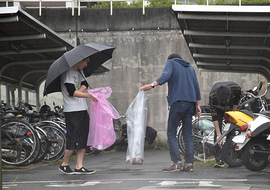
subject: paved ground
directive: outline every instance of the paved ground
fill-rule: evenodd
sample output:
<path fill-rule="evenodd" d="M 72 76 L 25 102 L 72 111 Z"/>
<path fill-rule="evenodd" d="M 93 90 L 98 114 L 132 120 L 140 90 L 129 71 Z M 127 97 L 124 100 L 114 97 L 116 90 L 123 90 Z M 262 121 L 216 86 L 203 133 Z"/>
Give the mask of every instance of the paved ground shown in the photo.
<path fill-rule="evenodd" d="M 16 168 L 4 167 L 2 174 L 3 181 L 2 184 L 2 189 L 18 190 L 31 189 L 45 190 L 58 189 L 72 189 L 87 190 L 91 189 L 104 190 L 150 190 L 193 189 L 208 190 L 212 189 L 233 190 L 255 190 L 270 189 L 269 172 L 269 168 L 259 173 L 248 171 L 245 167 L 216 169 L 211 166 L 203 167 L 195 167 L 193 172 L 181 172 L 165 173 L 160 170 L 170 164 L 169 154 L 168 150 L 152 150 L 146 149 L 144 155 L 144 163 L 141 165 L 134 165 L 125 162 L 126 151 L 112 152 L 107 152 L 96 155 L 86 157 L 84 162 L 85 168 L 94 169 L 98 172 L 92 175 L 66 175 L 61 173 L 58 169 L 59 164 L 38 164 L 26 167 Z M 75 166 L 75 161 L 71 161 L 70 165 L 73 170 Z M 16 180 L 12 185 L 15 178 Z"/>

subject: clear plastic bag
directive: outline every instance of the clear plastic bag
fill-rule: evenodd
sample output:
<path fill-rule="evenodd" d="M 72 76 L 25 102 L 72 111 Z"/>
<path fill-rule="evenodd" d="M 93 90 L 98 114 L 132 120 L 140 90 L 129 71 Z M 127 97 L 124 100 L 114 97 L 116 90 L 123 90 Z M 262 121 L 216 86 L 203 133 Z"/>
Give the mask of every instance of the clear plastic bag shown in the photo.
<path fill-rule="evenodd" d="M 144 149 L 145 137 L 147 121 L 147 112 L 148 112 L 146 100 L 147 100 L 147 95 L 145 91 L 141 90 L 139 92 L 133 101 L 129 106 L 126 112 L 127 131 L 128 141 L 128 147 L 126 157 L 126 161 L 130 161 L 131 164 L 141 164 L 143 163 L 144 155 Z"/>
<path fill-rule="evenodd" d="M 112 92 L 111 88 L 109 87 L 100 87 L 102 88 L 97 88 L 89 90 L 88 89 L 88 93 L 92 95 L 98 99 L 98 101 L 92 101 L 91 103 L 90 114 L 89 131 L 87 145 L 97 149 L 99 150 L 103 150 L 111 146 L 115 142 L 116 138 L 115 131 L 114 133 L 113 119 L 117 119 L 121 117 L 120 116 L 116 109 L 111 105 L 109 101 L 107 101 L 107 98 L 109 98 Z"/>

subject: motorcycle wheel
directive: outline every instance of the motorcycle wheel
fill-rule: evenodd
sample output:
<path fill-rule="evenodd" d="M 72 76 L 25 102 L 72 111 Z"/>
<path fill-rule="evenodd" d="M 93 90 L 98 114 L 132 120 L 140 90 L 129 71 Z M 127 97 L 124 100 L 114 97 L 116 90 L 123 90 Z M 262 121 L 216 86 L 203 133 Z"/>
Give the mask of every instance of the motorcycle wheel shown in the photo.
<path fill-rule="evenodd" d="M 259 171 L 264 169 L 268 164 L 268 160 L 267 156 L 252 154 L 251 153 L 252 150 L 266 150 L 268 147 L 265 143 L 255 139 L 256 140 L 250 140 L 243 149 L 242 152 L 242 156 L 243 162 L 247 169 L 251 170 L 252 171 Z"/>
<path fill-rule="evenodd" d="M 223 145 L 222 148 L 222 156 L 225 162 L 231 167 L 239 167 L 243 165 L 243 161 L 241 157 L 241 151 L 235 151 L 235 145 L 233 141 L 232 142 L 233 137 L 229 137 Z"/>

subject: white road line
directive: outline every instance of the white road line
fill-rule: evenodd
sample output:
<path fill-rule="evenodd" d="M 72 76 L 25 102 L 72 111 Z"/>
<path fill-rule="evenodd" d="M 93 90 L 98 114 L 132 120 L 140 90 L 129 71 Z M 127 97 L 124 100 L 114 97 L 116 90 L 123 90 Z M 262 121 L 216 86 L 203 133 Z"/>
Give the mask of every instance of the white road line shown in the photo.
<path fill-rule="evenodd" d="M 194 181 L 198 182 L 199 181 L 212 181 L 219 182 L 217 181 L 226 182 L 244 182 L 248 180 L 246 179 L 192 179 L 178 178 L 172 179 L 174 178 L 130 178 L 128 179 L 121 179 L 121 181 L 147 181 L 151 182 L 170 181 L 178 181 L 178 183 L 182 181 L 186 182 L 190 182 Z M 22 182 L 17 181 L 13 184 L 19 184 L 36 183 L 68 183 L 66 182 L 73 183 L 88 182 L 90 181 L 91 183 L 91 180 L 67 180 L 63 181 L 20 181 Z M 9 181 L 11 182 L 2 182 L 2 185 L 7 185 L 13 183 L 13 181 Z M 119 179 L 107 179 L 106 182 L 111 181 L 119 181 Z"/>
<path fill-rule="evenodd" d="M 163 181 L 159 183 L 156 185 L 165 186 L 172 186 L 176 184 L 178 182 L 174 181 Z"/>
<path fill-rule="evenodd" d="M 83 181 L 85 182 L 80 181 L 79 183 L 77 182 L 65 182 L 59 183 L 59 182 L 48 184 L 50 185 L 44 185 L 47 187 L 78 187 L 93 186 L 97 184 L 118 184 L 122 182 L 123 181 Z"/>
<path fill-rule="evenodd" d="M 153 186 L 144 186 L 136 190 L 164 190 L 169 188 L 180 187 L 184 187 L 189 190 L 200 187 L 200 189 L 205 190 L 209 190 L 209 188 L 218 188 L 222 190 L 230 190 L 228 189 L 235 190 L 233 189 L 242 190 L 249 190 L 249 187 L 227 186 L 218 185 L 214 185 L 213 182 L 217 183 L 218 182 L 243 182 L 248 180 L 246 179 L 182 179 L 154 178 L 142 178 L 138 179 L 131 178 L 133 179 L 121 179 L 123 180 L 108 179 L 99 181 L 93 180 L 76 180 L 54 181 L 29 181 L 15 182 L 12 186 L 18 186 L 21 184 L 44 184 L 45 187 L 63 188 L 72 187 L 87 187 L 94 186 L 98 184 L 100 185 L 104 184 L 119 184 L 125 182 L 137 180 L 135 181 L 149 181 L 149 184 L 153 184 Z M 2 189 L 8 189 L 12 182 L 2 182 Z"/>
<path fill-rule="evenodd" d="M 199 186 L 208 187 L 221 187 L 221 185 L 215 185 L 214 186 L 213 181 L 200 181 L 199 184 Z"/>

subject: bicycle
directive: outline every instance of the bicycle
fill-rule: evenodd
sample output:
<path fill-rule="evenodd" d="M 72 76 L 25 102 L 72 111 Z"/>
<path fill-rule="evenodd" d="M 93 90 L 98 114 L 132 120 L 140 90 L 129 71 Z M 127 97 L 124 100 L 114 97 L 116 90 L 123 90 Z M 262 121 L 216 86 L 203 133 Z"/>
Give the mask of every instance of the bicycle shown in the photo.
<path fill-rule="evenodd" d="M 32 157 L 35 153 L 39 145 L 40 145 L 36 131 L 30 124 L 20 119 L 16 119 L 11 110 L 7 111 L 2 101 L 1 106 L 1 140 L 2 150 L 1 148 L 2 156 L 2 162 L 8 165 L 19 166 L 26 164 Z"/>
<path fill-rule="evenodd" d="M 214 126 L 212 122 L 212 118 L 210 113 L 202 113 L 200 119 L 197 118 L 199 117 L 193 117 L 192 122 L 192 131 L 194 143 L 194 158 L 197 160 L 206 162 L 207 161 L 211 161 L 215 159 L 214 152 L 214 146 L 213 148 L 214 140 L 214 134 L 215 130 Z M 182 130 L 182 123 L 179 124 L 177 131 L 177 136 L 179 148 L 180 153 L 183 155 L 185 154 L 185 148 L 183 135 Z"/>
<path fill-rule="evenodd" d="M 35 162 L 41 161 L 47 163 L 56 161 L 63 157 L 65 149 L 66 139 L 65 132 L 66 134 L 64 122 L 56 122 L 51 119 L 51 118 L 54 114 L 54 112 L 50 111 L 50 108 L 48 111 L 48 107 L 46 104 L 40 108 L 44 108 L 46 109 L 41 109 L 41 112 L 25 113 L 27 112 L 27 108 L 31 110 L 32 110 L 32 105 L 30 105 L 26 103 L 20 102 L 18 108 L 17 106 L 18 114 L 20 113 L 21 114 L 21 118 L 27 121 L 33 125 L 36 129 L 40 131 L 40 130 L 44 132 L 38 136 L 44 137 L 41 141 L 43 145 L 41 150 Z M 33 159 L 33 163 L 34 161 L 36 159 Z"/>

